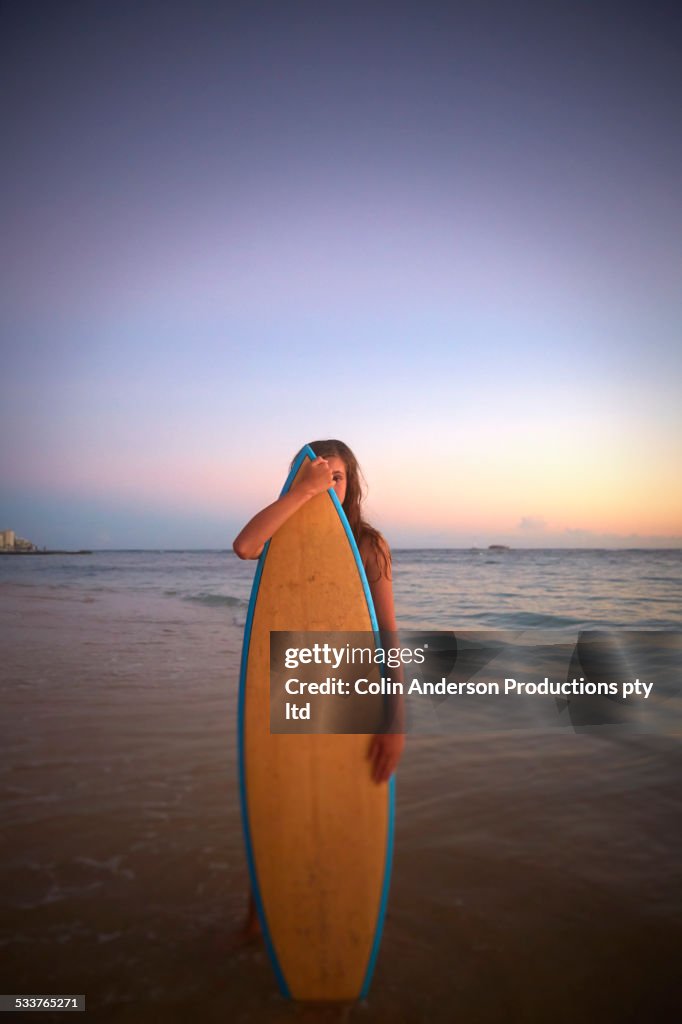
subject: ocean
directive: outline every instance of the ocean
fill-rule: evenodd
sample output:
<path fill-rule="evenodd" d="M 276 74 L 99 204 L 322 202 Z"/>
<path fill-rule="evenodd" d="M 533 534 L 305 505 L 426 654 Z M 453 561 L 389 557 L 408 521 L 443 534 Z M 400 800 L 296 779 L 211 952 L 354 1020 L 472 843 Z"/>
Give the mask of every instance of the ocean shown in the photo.
<path fill-rule="evenodd" d="M 679 990 L 681 824 L 680 819 L 681 701 L 674 686 L 646 731 L 554 729 L 522 719 L 510 730 L 479 717 L 475 730 L 410 735 L 398 773 L 394 865 L 384 937 L 369 999 L 346 1008 L 300 1008 L 281 999 L 263 949 L 234 943 L 244 912 L 248 884 L 238 803 L 236 760 L 236 709 L 241 641 L 255 564 L 218 551 L 119 551 L 77 555 L 0 556 L 0 607 L 2 611 L 2 897 L 0 987 L 4 993 L 85 994 L 89 1014 L 101 1021 L 264 1021 L 471 1022 L 566 1022 L 593 1016 L 605 1022 L 672 1020 Z M 405 630 L 510 631 L 572 642 L 582 630 L 659 633 L 666 671 L 679 682 L 682 626 L 682 551 L 543 550 L 481 551 L 394 551 L 394 587 L 399 626 Z"/>

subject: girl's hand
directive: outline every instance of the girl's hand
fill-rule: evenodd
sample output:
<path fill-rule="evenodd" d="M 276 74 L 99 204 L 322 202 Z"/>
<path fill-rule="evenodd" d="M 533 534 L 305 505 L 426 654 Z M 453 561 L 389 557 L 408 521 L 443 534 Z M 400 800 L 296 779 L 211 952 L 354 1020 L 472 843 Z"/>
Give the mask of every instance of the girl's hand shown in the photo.
<path fill-rule="evenodd" d="M 240 558 L 250 559 L 259 557 L 265 544 L 291 515 L 315 495 L 333 487 L 333 474 L 326 459 L 319 457 L 312 462 L 307 462 L 296 485 L 274 502 L 258 513 L 247 523 L 233 543 L 233 549 Z"/>
<path fill-rule="evenodd" d="M 374 735 L 368 753 L 368 757 L 372 763 L 372 777 L 375 783 L 380 783 L 387 781 L 393 773 L 403 753 L 405 738 L 403 733 L 384 733 Z"/>
<path fill-rule="evenodd" d="M 333 486 L 333 474 L 325 458 L 317 457 L 315 460 L 306 464 L 300 478 L 292 490 L 300 491 L 308 496 L 312 497 L 329 489 Z"/>

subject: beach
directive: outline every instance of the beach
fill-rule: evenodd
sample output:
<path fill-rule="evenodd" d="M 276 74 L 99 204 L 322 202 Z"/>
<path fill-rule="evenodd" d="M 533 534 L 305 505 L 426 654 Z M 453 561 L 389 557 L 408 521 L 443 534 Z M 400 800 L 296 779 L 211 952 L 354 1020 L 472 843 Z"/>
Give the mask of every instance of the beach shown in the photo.
<path fill-rule="evenodd" d="M 88 1013 L 101 1021 L 375 1021 L 560 1022 L 593 1017 L 608 1022 L 671 1020 L 679 989 L 676 951 L 680 942 L 680 747 L 676 724 L 658 734 L 579 734 L 570 730 L 524 729 L 410 736 L 398 774 L 394 865 L 384 937 L 368 1000 L 346 1008 L 299 1007 L 282 999 L 263 948 L 230 945 L 244 915 L 248 884 L 237 792 L 236 709 L 242 631 L 252 567 L 226 553 L 114 554 L 13 570 L 0 579 L 3 632 L 3 722 L 2 991 L 85 994 Z M 572 591 L 569 558 L 511 564 L 507 558 L 451 559 L 458 586 L 445 586 L 448 558 L 398 553 L 395 568 L 397 606 L 405 625 L 472 624 L 472 607 L 489 626 L 508 627 L 507 614 L 539 615 L 521 593 L 534 593 L 554 564 L 564 584 L 552 605 L 544 579 L 543 614 L 565 628 Z M 621 586 L 605 586 L 595 557 L 578 566 L 583 588 L 591 572 L 597 621 L 678 630 L 679 554 L 632 564 L 609 555 L 605 564 L 621 573 Z M 659 565 L 659 576 L 635 587 L 631 584 Z M 418 584 L 431 565 L 430 588 Z"/>

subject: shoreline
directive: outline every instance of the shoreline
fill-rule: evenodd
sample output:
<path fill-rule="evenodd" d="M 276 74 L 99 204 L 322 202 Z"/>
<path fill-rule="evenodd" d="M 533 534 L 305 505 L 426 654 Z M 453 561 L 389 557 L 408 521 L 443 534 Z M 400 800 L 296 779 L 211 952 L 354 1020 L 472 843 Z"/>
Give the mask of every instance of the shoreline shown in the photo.
<path fill-rule="evenodd" d="M 85 549 L 75 550 L 28 550 L 24 551 L 20 550 L 16 551 L 12 550 L 0 550 L 0 555 L 13 556 L 40 555 L 92 555 L 94 551 Z"/>

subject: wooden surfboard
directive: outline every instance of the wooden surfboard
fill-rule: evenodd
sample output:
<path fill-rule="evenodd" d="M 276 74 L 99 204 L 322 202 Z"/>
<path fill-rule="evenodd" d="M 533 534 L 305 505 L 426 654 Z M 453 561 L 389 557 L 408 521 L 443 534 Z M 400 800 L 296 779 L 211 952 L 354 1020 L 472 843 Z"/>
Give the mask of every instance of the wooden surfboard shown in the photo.
<path fill-rule="evenodd" d="M 251 883 L 267 948 L 283 995 L 300 1000 L 351 1000 L 366 997 L 377 957 L 387 899 L 392 849 L 394 782 L 374 784 L 367 755 L 371 736 L 275 734 L 270 732 L 270 630 L 364 630 L 378 635 L 371 595 L 355 541 L 336 494 L 330 490 L 312 498 L 282 526 L 264 548 L 257 567 L 245 629 L 239 696 L 239 767 L 242 814 Z M 305 461 L 316 457 L 308 446 L 299 456 L 281 493 L 288 491 Z"/>

